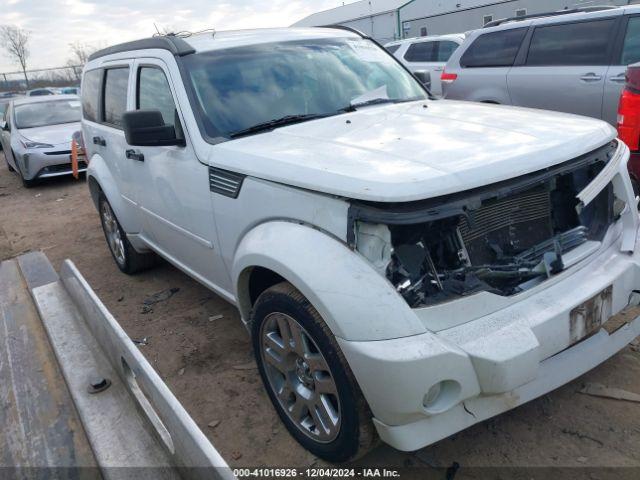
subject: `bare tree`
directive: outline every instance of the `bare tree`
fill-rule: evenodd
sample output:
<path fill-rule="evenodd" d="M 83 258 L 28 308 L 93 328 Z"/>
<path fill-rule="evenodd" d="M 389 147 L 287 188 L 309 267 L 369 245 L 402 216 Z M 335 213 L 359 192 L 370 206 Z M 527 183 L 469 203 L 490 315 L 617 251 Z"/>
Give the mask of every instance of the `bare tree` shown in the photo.
<path fill-rule="evenodd" d="M 28 44 L 30 33 L 26 30 L 20 28 L 14 25 L 2 25 L 0 28 L 0 43 L 5 50 L 8 56 L 13 59 L 16 63 L 19 63 L 25 78 L 26 88 L 29 88 L 29 82 L 26 71 L 27 69 L 27 60 L 30 53 L 28 48 Z"/>
<path fill-rule="evenodd" d="M 80 79 L 82 67 L 86 64 L 90 55 L 99 49 L 92 45 L 78 41 L 69 44 L 71 55 L 66 64 L 72 69 L 77 81 L 81 80 Z"/>

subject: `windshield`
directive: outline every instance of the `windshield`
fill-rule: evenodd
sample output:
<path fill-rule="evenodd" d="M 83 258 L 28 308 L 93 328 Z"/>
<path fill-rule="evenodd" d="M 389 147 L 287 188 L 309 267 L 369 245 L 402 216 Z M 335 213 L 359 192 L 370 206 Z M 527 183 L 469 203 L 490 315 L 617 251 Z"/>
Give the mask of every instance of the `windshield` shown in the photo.
<path fill-rule="evenodd" d="M 414 78 L 387 53 L 369 40 L 351 38 L 335 38 L 256 45 L 203 53 L 184 57 L 184 64 L 195 94 L 202 123 L 209 137 L 229 137 L 258 125 L 287 117 L 304 117 L 323 116 L 340 113 L 351 107 L 367 103 L 372 105 L 372 100 L 395 102 L 427 99 L 427 94 Z"/>
<path fill-rule="evenodd" d="M 15 106 L 15 124 L 18 129 L 31 128 L 68 123 L 79 122 L 81 118 L 81 104 L 79 100 L 59 100 L 19 105 Z"/>

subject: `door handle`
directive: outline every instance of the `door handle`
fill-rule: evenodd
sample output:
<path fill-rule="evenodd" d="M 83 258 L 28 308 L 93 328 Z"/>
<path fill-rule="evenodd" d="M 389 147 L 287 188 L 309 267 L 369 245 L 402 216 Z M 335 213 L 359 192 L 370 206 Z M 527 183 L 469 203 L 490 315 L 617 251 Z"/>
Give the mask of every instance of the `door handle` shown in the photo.
<path fill-rule="evenodd" d="M 621 74 L 621 75 L 610 77 L 609 81 L 616 83 L 625 83 L 626 81 L 626 76 L 625 74 Z"/>
<path fill-rule="evenodd" d="M 104 138 L 103 137 L 95 136 L 92 140 L 94 145 L 106 146 L 106 142 Z"/>
<path fill-rule="evenodd" d="M 126 158 L 142 162 L 144 162 L 144 156 L 141 152 L 131 149 L 125 151 Z"/>
<path fill-rule="evenodd" d="M 601 80 L 602 80 L 602 76 L 594 73 L 589 73 L 580 77 L 580 79 L 584 82 L 597 82 Z"/>

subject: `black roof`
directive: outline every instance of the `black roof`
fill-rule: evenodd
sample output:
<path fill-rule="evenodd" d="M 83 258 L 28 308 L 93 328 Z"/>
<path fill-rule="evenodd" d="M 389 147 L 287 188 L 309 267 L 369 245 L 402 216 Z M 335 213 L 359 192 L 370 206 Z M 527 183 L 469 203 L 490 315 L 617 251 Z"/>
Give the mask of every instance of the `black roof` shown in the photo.
<path fill-rule="evenodd" d="M 98 51 L 89 56 L 90 61 L 112 54 L 125 52 L 134 50 L 157 49 L 169 50 L 174 56 L 183 56 L 195 53 L 195 49 L 180 37 L 169 35 L 165 36 L 158 36 L 137 40 L 115 45 Z"/>

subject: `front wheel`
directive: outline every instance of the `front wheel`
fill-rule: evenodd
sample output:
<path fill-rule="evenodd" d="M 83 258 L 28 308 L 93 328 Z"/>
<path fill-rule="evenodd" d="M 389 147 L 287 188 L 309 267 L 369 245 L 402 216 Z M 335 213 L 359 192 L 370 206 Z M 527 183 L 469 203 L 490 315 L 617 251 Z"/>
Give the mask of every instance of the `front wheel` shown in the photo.
<path fill-rule="evenodd" d="M 105 237 L 112 256 L 118 267 L 122 272 L 130 275 L 147 269 L 155 265 L 157 258 L 154 253 L 140 253 L 135 250 L 127 238 L 126 234 L 122 228 L 104 194 L 100 192 L 98 204 L 101 222 Z"/>
<path fill-rule="evenodd" d="M 278 414 L 291 435 L 305 448 L 320 458 L 332 462 L 343 462 L 355 459 L 363 455 L 375 445 L 377 438 L 372 422 L 370 411 L 350 368 L 333 335 L 316 310 L 301 293 L 290 284 L 285 282 L 268 289 L 257 299 L 252 315 L 252 335 L 254 351 L 261 376 L 269 396 Z"/>

